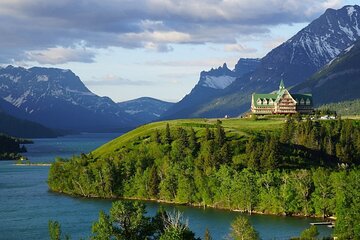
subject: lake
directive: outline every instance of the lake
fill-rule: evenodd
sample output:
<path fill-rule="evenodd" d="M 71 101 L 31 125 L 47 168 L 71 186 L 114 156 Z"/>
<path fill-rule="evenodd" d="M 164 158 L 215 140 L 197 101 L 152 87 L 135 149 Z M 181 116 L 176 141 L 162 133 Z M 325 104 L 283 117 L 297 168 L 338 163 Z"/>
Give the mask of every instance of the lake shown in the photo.
<path fill-rule="evenodd" d="M 112 201 L 107 200 L 76 198 L 50 192 L 46 183 L 49 167 L 39 166 L 15 166 L 13 161 L 0 161 L 0 239 L 48 239 L 48 220 L 58 220 L 62 226 L 63 233 L 70 234 L 73 239 L 85 238 L 90 236 L 92 223 L 97 220 L 99 210 L 109 211 Z M 71 157 L 82 152 L 86 153 L 121 134 L 112 134 L 87 134 L 73 135 L 52 139 L 34 139 L 34 144 L 27 145 L 28 152 L 26 156 L 33 162 L 52 162 L 57 157 Z M 182 212 L 190 227 L 198 237 L 203 237 L 206 227 L 210 230 L 213 239 L 224 239 L 229 232 L 231 222 L 241 213 L 212 209 L 206 209 L 183 206 L 176 206 L 169 204 L 162 204 L 168 211 L 178 210 Z M 259 233 L 262 239 L 288 239 L 292 236 L 299 235 L 302 230 L 309 227 L 309 223 L 317 220 L 309 218 L 273 216 L 265 215 L 250 215 L 249 219 Z M 146 202 L 148 214 L 154 215 L 160 204 L 150 202 Z M 322 236 L 329 236 L 333 230 L 323 226 L 318 228 Z"/>

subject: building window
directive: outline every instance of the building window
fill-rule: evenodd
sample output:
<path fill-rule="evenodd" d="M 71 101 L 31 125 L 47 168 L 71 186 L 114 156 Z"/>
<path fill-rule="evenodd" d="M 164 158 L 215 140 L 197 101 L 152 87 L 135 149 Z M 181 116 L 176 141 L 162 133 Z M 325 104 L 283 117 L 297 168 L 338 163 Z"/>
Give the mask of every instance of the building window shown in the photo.
<path fill-rule="evenodd" d="M 263 104 L 266 105 L 267 105 L 268 102 L 267 101 L 265 97 L 263 100 Z"/>
<path fill-rule="evenodd" d="M 260 105 L 262 104 L 261 99 L 259 97 L 257 100 L 257 104 Z"/>
<path fill-rule="evenodd" d="M 300 105 L 304 105 L 305 102 L 303 98 L 300 100 Z"/>
<path fill-rule="evenodd" d="M 306 101 L 306 105 L 310 105 L 311 101 L 310 103 L 310 99 L 307 99 Z"/>

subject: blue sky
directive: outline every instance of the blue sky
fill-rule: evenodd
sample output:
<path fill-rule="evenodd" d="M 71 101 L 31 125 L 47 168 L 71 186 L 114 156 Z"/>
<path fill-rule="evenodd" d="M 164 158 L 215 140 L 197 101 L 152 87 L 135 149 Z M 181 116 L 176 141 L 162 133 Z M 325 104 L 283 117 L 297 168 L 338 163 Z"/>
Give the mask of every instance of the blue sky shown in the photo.
<path fill-rule="evenodd" d="M 115 101 L 122 101 L 143 96 L 148 96 L 170 101 L 177 101 L 190 91 L 197 82 L 201 71 L 221 66 L 225 61 L 231 69 L 240 57 L 260 58 L 273 48 L 285 41 L 320 15 L 328 8 L 339 8 L 345 5 L 358 4 L 358 0 L 220 0 L 89 0 L 53 0 L 1 0 L 0 5 L 0 30 L 2 34 L 0 41 L 0 64 L 5 65 L 10 64 L 27 67 L 38 66 L 63 68 L 70 69 L 76 73 L 91 91 L 102 96 L 109 96 Z"/>

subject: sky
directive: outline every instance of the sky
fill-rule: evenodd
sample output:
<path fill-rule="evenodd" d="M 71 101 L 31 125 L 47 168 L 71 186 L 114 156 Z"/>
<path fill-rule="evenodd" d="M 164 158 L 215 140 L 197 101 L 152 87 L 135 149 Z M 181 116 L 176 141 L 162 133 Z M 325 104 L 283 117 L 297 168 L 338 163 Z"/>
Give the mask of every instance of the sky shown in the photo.
<path fill-rule="evenodd" d="M 174 102 L 178 101 L 188 94 L 198 81 L 200 72 L 212 68 L 216 68 L 226 62 L 229 68 L 233 69 L 239 58 L 261 58 L 272 49 L 284 42 L 322 14 L 328 8 L 338 9 L 345 5 L 359 4 L 360 0 L 191 0 L 30 0 L 0 0 L 0 66 L 10 65 L 28 67 L 38 66 L 71 69 L 85 84 L 93 92 L 101 96 L 108 96 L 116 102 L 147 96 Z"/>

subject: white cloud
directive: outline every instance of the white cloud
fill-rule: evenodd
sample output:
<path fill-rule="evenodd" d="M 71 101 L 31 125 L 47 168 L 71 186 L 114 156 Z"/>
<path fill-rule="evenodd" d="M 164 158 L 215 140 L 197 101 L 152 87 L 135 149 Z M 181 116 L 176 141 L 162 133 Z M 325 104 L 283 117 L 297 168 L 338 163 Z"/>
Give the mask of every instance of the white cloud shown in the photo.
<path fill-rule="evenodd" d="M 247 53 L 253 53 L 257 51 L 255 48 L 250 48 L 243 45 L 239 43 L 235 43 L 237 44 L 227 44 L 224 46 L 224 50 L 228 52 L 232 52 Z"/>
<path fill-rule="evenodd" d="M 84 48 L 71 48 L 57 47 L 52 48 L 48 48 L 44 50 L 26 51 L 27 59 L 31 61 L 35 61 L 41 64 L 61 64 L 69 62 L 87 62 L 89 63 L 94 61 L 95 54 L 91 51 L 89 51 Z"/>
<path fill-rule="evenodd" d="M 320 15 L 328 7 L 337 8 L 344 4 L 343 0 L 239 0 L 139 0 L 135 2 L 130 0 L 91 0 L 83 1 L 65 0 L 59 1 L 37 0 L 1 0 L 0 5 L 0 31 L 3 35 L 0 39 L 1 62 L 9 62 L 12 58 L 19 62 L 27 57 L 40 63 L 58 64 L 73 61 L 92 62 L 95 53 L 71 47 L 80 41 L 85 41 L 88 48 L 95 49 L 112 47 L 135 48 L 143 48 L 162 52 L 171 51 L 175 44 L 203 44 L 210 43 L 227 44 L 226 50 L 247 51 L 236 44 L 237 40 L 250 36 L 256 36 L 269 32 L 270 27 L 281 24 L 290 24 L 309 21 Z"/>
<path fill-rule="evenodd" d="M 112 74 L 108 74 L 104 76 L 99 78 L 95 78 L 92 80 L 84 81 L 85 84 L 91 86 L 116 86 L 125 85 L 134 86 L 138 86 L 142 85 L 143 86 L 150 85 L 154 85 L 154 83 L 152 82 L 140 80 L 132 80 L 120 77 L 116 75 Z"/>

